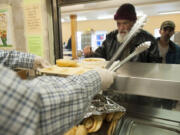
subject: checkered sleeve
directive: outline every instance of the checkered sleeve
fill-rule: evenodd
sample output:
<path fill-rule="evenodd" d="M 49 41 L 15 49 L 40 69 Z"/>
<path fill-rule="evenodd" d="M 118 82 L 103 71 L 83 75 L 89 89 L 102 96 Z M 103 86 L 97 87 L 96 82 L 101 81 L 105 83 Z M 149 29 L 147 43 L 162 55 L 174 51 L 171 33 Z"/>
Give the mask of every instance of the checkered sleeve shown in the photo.
<path fill-rule="evenodd" d="M 76 76 L 71 76 L 67 78 L 63 78 L 50 76 L 42 76 L 30 81 L 30 80 L 23 81 L 18 78 L 15 73 L 4 67 L 0 65 L 0 78 L 1 76 L 0 85 L 1 89 L 0 90 L 0 134 L 5 135 L 16 135 L 14 134 L 23 135 L 37 135 L 61 135 L 70 128 L 74 125 L 78 124 L 82 119 L 87 110 L 91 100 L 95 94 L 97 94 L 100 89 L 100 78 L 99 74 L 95 71 L 90 71 L 82 75 Z"/>
<path fill-rule="evenodd" d="M 12 68 L 18 68 L 16 67 L 25 68 L 31 68 L 29 69 L 33 68 L 33 66 L 35 55 L 22 52 L 14 51 L 16 50 L 11 51 L 5 50 L 0 50 L 0 63 L 4 65 L 5 66 Z"/>

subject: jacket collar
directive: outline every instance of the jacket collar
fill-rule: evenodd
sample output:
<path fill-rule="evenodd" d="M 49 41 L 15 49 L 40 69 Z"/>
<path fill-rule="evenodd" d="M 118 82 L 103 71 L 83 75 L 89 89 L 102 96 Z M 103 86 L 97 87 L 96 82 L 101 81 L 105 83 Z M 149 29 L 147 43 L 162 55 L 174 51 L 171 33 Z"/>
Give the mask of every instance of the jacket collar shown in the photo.
<path fill-rule="evenodd" d="M 175 52 L 176 50 L 175 43 L 173 43 L 170 39 L 169 44 L 169 50 L 167 51 L 171 52 Z M 160 39 L 160 38 L 159 36 L 157 39 L 158 43 Z"/>

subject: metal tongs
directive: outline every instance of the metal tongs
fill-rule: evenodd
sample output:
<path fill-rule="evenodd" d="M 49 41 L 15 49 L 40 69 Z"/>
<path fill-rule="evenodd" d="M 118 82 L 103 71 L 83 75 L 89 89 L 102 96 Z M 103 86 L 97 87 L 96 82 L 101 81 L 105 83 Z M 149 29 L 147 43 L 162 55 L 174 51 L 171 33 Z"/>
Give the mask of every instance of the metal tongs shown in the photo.
<path fill-rule="evenodd" d="M 121 67 L 121 66 L 127 62 L 132 58 L 137 55 L 143 52 L 149 48 L 151 44 L 151 42 L 149 41 L 145 41 L 147 42 L 144 42 L 135 48 L 134 52 L 132 53 L 124 59 L 125 60 L 119 61 L 119 60 L 114 62 L 108 69 L 110 71 L 115 71 Z"/>
<path fill-rule="evenodd" d="M 118 57 L 121 53 L 123 50 L 131 40 L 140 30 L 145 24 L 146 20 L 147 20 L 147 16 L 145 15 L 144 15 L 138 19 L 131 29 L 128 35 L 125 40 L 114 55 L 113 56 L 111 60 L 107 63 L 106 68 L 107 69 L 111 68 L 110 67 Z"/>

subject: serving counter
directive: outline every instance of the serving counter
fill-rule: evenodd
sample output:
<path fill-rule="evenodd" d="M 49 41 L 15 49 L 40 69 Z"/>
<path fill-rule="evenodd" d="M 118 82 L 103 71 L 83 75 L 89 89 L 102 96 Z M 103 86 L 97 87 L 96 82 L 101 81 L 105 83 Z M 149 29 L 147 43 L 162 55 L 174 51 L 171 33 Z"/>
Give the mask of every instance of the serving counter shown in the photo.
<path fill-rule="evenodd" d="M 132 62 L 134 63 L 129 62 L 124 65 L 119 69 L 117 70 L 115 79 L 113 84 L 110 89 L 102 93 L 120 105 L 125 107 L 127 112 L 125 116 L 118 123 L 116 127 L 115 131 L 113 135 L 161 135 L 180 135 L 180 74 L 180 65 L 170 64 L 139 63 Z M 77 64 L 79 65 L 72 70 L 73 67 L 63 68 L 57 67 L 53 67 L 41 71 L 41 73 L 57 75 L 63 76 L 66 72 L 67 75 L 79 74 L 92 69 L 97 66 L 98 67 L 104 67 L 105 61 L 98 63 L 88 64 L 88 62 L 82 62 Z"/>
<path fill-rule="evenodd" d="M 168 135 L 180 135 L 180 74 L 179 76 L 180 70 L 180 65 L 170 64 L 164 64 L 142 63 L 127 63 L 117 70 L 117 75 L 115 81 L 110 90 L 104 93 L 104 94 L 108 96 L 112 99 L 119 104 L 123 106 L 127 109 L 127 114 L 117 129 L 120 129 L 114 134 L 121 135 L 161 135 L 159 134 Z"/>
<path fill-rule="evenodd" d="M 180 99 L 180 65 L 172 64 L 163 64 L 143 63 L 127 63 L 117 71 L 117 75 L 115 79 L 115 83 L 113 84 L 112 89 L 116 90 L 123 93 L 139 95 L 155 97 L 162 98 L 178 100 Z"/>

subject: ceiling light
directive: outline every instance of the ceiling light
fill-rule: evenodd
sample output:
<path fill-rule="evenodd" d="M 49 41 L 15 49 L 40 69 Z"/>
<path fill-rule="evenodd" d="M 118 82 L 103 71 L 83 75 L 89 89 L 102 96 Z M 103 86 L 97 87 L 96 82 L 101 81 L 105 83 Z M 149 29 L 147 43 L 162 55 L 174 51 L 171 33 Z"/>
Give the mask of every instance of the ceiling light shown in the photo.
<path fill-rule="evenodd" d="M 84 21 L 88 19 L 85 17 L 77 17 L 77 21 Z"/>
<path fill-rule="evenodd" d="M 168 12 L 161 12 L 158 14 L 162 15 L 171 14 L 176 14 L 180 13 L 180 11 L 172 11 Z"/>
<path fill-rule="evenodd" d="M 103 16 L 99 16 L 96 18 L 100 20 L 103 19 L 113 19 L 113 15 L 105 15 Z"/>

